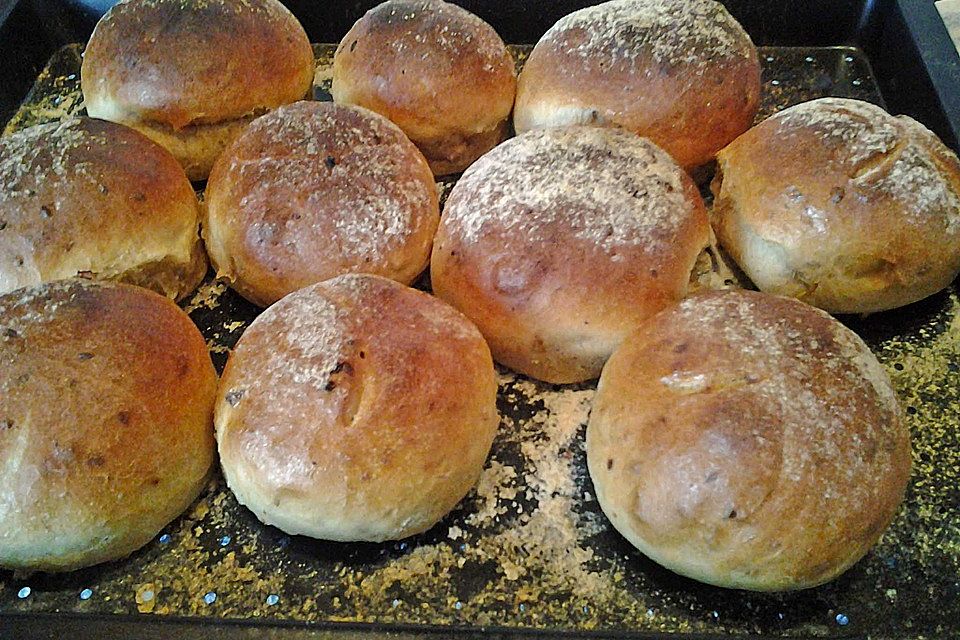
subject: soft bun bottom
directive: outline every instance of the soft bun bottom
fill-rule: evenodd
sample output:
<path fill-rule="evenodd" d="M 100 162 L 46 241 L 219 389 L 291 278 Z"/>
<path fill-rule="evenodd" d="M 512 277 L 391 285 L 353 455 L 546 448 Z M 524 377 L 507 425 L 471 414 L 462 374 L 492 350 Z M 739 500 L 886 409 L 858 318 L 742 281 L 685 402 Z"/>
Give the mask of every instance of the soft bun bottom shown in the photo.
<path fill-rule="evenodd" d="M 198 287 L 208 270 L 208 261 L 202 242 L 198 239 L 194 246 L 189 262 L 179 262 L 176 258 L 170 257 L 140 265 L 135 269 L 128 270 L 110 279 L 146 288 L 178 301 L 190 294 Z"/>
<path fill-rule="evenodd" d="M 447 133 L 430 137 L 410 137 L 426 158 L 431 169 L 435 176 L 443 176 L 462 172 L 476 160 L 508 137 L 509 130 L 508 123 L 505 119 L 493 128 L 474 133 Z"/>
<path fill-rule="evenodd" d="M 219 123 L 190 125 L 180 130 L 159 123 L 141 122 L 123 123 L 135 129 L 166 149 L 179 161 L 188 177 L 192 181 L 201 181 L 207 178 L 215 161 L 221 154 L 242 132 L 251 121 L 255 119 L 256 114 L 233 120 Z"/>

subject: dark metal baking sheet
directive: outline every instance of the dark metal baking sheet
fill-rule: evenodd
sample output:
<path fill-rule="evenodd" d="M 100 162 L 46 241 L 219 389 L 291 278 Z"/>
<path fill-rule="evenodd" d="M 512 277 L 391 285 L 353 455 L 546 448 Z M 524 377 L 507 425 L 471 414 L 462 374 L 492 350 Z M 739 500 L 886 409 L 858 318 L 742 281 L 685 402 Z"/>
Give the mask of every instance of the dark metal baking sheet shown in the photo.
<path fill-rule="evenodd" d="M 879 637 L 960 636 L 960 377 L 960 303 L 955 288 L 896 312 L 844 319 L 868 341 L 889 371 L 903 403 L 914 441 L 914 470 L 904 507 L 880 544 L 866 558 L 832 584 L 794 594 L 768 595 L 718 589 L 681 578 L 646 560 L 608 526 L 597 505 L 585 467 L 582 437 L 594 385 L 557 386 L 538 383 L 500 369 L 501 431 L 478 489 L 435 528 L 412 539 L 390 544 L 336 544 L 291 537 L 263 525 L 237 503 L 218 477 L 190 510 L 129 559 L 64 575 L 18 576 L 0 571 L 0 636 L 85 629 L 90 637 L 135 633 L 147 637 L 245 637 L 250 623 L 280 624 L 261 629 L 278 637 L 353 637 L 367 633 L 391 633 L 390 637 L 443 637 L 450 626 L 476 637 L 515 638 L 537 628 L 603 637 L 680 633 L 693 637 L 750 632 L 771 637 Z M 867 58 L 857 48 L 763 48 L 763 116 L 792 103 L 827 94 L 881 101 Z M 218 369 L 257 309 L 209 278 L 186 307 L 205 335 Z M 58 118 L 83 108 L 77 91 L 80 47 L 72 46 L 55 55 L 8 129 Z M 328 98 L 330 46 L 318 46 L 317 98 Z"/>

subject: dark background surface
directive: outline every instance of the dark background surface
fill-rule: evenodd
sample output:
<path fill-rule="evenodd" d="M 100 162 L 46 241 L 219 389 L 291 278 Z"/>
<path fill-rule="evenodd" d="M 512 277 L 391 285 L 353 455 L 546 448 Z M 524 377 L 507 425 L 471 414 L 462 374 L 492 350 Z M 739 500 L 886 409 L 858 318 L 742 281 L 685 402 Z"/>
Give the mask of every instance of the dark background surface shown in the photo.
<path fill-rule="evenodd" d="M 930 0 L 893 0 L 845 2 L 841 0 L 726 0 L 726 4 L 759 45 L 805 46 L 855 45 L 869 56 L 884 99 L 891 111 L 911 114 L 932 128 L 956 150 L 960 123 L 960 62 Z M 5 120 L 13 112 L 52 53 L 64 43 L 85 41 L 103 10 L 112 3 L 74 0 L 0 0 L 0 78 L 0 111 Z M 89 616 L 8 616 L 0 617 L 0 638 L 69 638 L 73 639 L 126 637 L 149 638 L 341 638 L 345 640 L 369 636 L 370 627 L 307 628 L 277 624 L 254 628 L 235 622 L 216 624 L 167 619 L 107 617 L 93 622 Z M 493 24 L 507 42 L 532 43 L 561 16 L 588 3 L 563 0 L 532 2 L 487 0 L 458 2 Z M 337 42 L 359 16 L 376 2 L 324 2 L 320 0 L 286 0 L 314 42 Z M 549 636 L 540 632 L 519 630 L 457 631 L 457 637 L 500 639 Z M 450 629 L 396 628 L 380 637 L 401 639 L 450 637 Z M 628 637 L 617 632 L 579 637 Z M 960 597 L 955 593 L 945 593 L 948 598 Z M 693 635 L 690 640 L 708 637 Z"/>
<path fill-rule="evenodd" d="M 960 133 L 960 61 L 931 0 L 727 0 L 723 2 L 742 24 L 758 45 L 789 46 L 855 45 L 867 53 L 879 79 L 884 99 L 892 111 L 912 115 L 931 128 L 956 150 Z M 65 43 L 86 41 L 100 15 L 112 4 L 112 0 L 0 0 L 0 78 L 0 117 L 9 118 L 52 53 Z M 510 0 L 459 0 L 460 4 L 491 23 L 507 43 L 533 43 L 560 17 L 591 2 L 568 0 L 536 1 Z M 372 0 L 339 2 L 315 0 L 283 0 L 303 24 L 312 42 L 337 42 L 358 17 L 378 2 Z"/>

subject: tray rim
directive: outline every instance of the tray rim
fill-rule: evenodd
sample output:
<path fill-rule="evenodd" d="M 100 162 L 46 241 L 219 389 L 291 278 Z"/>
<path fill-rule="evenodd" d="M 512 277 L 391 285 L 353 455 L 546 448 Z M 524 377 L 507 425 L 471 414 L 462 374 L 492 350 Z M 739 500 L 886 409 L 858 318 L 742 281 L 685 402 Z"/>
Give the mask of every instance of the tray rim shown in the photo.
<path fill-rule="evenodd" d="M 350 640 L 357 638 L 386 638 L 418 640 L 450 636 L 481 640 L 522 640 L 526 638 L 561 638 L 650 640 L 672 638 L 695 640 L 730 640 L 732 634 L 619 629 L 615 630 L 587 630 L 529 627 L 448 625 L 370 622 L 303 621 L 273 618 L 210 617 L 173 615 L 87 613 L 68 611 L 42 612 L 8 611 L 0 611 L 0 638 L 61 638 L 68 632 L 72 639 L 130 637 L 147 639 L 157 637 L 188 640 L 256 637 L 247 633 L 258 630 L 266 637 L 288 640 L 322 638 Z M 884 96 L 875 60 L 862 45 L 844 42 L 814 48 L 828 50 L 855 51 L 867 62 L 871 82 L 877 86 L 882 100 Z M 955 636 L 925 630 L 918 633 L 890 636 L 848 632 L 834 633 L 828 637 L 840 640 L 851 638 L 877 639 L 935 638 Z M 817 635 L 776 635 L 747 633 L 742 637 L 760 640 L 816 640 Z M 928 4 L 923 0 L 894 0 L 898 6 L 923 5 L 935 12 L 932 1 Z M 759 45 L 757 49 L 807 49 L 810 45 Z M 960 112 L 954 113 L 943 110 L 951 124 L 960 121 Z M 510 43 L 530 49 L 534 43 Z M 57 49 L 78 45 L 82 48 L 85 43 L 69 43 Z M 336 46 L 332 43 L 317 42 L 311 45 Z M 942 105 L 943 97 L 935 84 Z M 960 90 L 955 97 L 960 105 Z"/>

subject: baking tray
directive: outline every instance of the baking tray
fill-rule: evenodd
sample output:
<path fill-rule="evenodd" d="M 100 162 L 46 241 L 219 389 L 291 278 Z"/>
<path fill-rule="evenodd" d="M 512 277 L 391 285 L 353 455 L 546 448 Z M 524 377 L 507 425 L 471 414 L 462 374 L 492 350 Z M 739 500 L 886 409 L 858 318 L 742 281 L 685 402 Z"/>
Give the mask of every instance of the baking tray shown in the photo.
<path fill-rule="evenodd" d="M 914 471 L 903 508 L 880 544 L 862 561 L 832 584 L 794 594 L 768 595 L 719 589 L 681 578 L 645 559 L 608 526 L 597 505 L 585 465 L 583 434 L 594 384 L 556 386 L 536 382 L 499 369 L 501 429 L 478 487 L 453 513 L 424 535 L 389 544 L 337 544 L 292 537 L 262 524 L 236 503 L 218 475 L 195 506 L 129 559 L 64 575 L 23 577 L 0 572 L 0 634 L 15 637 L 149 637 L 211 638 L 244 637 L 402 638 L 457 637 L 509 638 L 543 635 L 581 637 L 658 637 L 669 632 L 704 638 L 746 633 L 767 637 L 960 637 L 960 441 L 960 378 L 960 305 L 954 287 L 921 303 L 891 313 L 844 319 L 867 341 L 889 371 L 903 403 L 914 444 Z M 792 103 L 825 95 L 851 96 L 883 103 L 866 55 L 856 47 L 763 47 L 763 116 Z M 55 119 L 82 109 L 77 85 L 81 47 L 72 45 L 55 54 L 7 129 Z M 210 278 L 185 306 L 204 333 L 217 368 L 258 310 Z M 330 45 L 317 45 L 316 98 L 328 100 Z M 514 48 L 521 62 L 529 47 Z"/>

